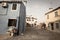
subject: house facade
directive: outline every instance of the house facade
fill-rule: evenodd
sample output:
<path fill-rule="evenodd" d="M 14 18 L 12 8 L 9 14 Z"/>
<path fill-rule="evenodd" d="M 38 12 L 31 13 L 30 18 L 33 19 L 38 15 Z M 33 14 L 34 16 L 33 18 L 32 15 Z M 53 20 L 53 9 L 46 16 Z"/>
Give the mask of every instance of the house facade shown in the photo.
<path fill-rule="evenodd" d="M 37 18 L 36 18 L 31 15 L 32 16 L 26 16 L 26 22 L 28 25 L 29 23 L 31 27 L 35 27 L 37 24 Z"/>
<path fill-rule="evenodd" d="M 19 33 L 23 33 L 25 30 L 25 24 L 26 12 L 26 7 L 22 1 L 20 0 L 21 1 L 17 0 L 14 1 L 10 0 L 4 0 L 6 1 L 1 0 L 0 3 L 0 34 L 5 34 L 6 33 L 8 28 L 11 26 L 15 26 L 18 30 Z"/>
<path fill-rule="evenodd" d="M 60 32 L 60 7 L 57 8 L 50 11 L 45 14 L 46 18 L 46 23 L 47 29 L 55 32 Z"/>

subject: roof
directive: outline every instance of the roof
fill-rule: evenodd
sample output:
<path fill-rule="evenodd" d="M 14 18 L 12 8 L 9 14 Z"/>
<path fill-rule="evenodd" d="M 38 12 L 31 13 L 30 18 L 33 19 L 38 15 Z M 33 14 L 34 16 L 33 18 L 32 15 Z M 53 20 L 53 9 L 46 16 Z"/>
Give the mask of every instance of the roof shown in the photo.
<path fill-rule="evenodd" d="M 22 1 L 20 0 L 0 0 L 1 1 Z"/>
<path fill-rule="evenodd" d="M 28 1 L 26 0 L 0 0 L 0 4 L 2 2 L 11 2 L 9 3 L 13 2 L 17 3 L 18 1 L 18 3 L 24 1 Z"/>
<path fill-rule="evenodd" d="M 46 15 L 50 13 L 59 9 L 60 9 L 60 7 L 55 8 L 57 9 L 53 9 L 53 10 L 46 13 L 44 14 Z"/>

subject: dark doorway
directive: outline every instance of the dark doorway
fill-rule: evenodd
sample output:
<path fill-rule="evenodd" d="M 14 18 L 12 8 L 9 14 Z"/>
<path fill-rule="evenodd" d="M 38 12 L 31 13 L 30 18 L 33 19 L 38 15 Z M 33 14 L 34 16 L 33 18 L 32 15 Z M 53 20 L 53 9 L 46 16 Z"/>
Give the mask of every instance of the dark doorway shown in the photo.
<path fill-rule="evenodd" d="M 8 27 L 11 26 L 15 26 L 16 28 L 16 24 L 17 20 L 15 19 L 8 19 Z"/>
<path fill-rule="evenodd" d="M 51 25 L 51 29 L 54 30 L 54 26 L 52 22 Z"/>

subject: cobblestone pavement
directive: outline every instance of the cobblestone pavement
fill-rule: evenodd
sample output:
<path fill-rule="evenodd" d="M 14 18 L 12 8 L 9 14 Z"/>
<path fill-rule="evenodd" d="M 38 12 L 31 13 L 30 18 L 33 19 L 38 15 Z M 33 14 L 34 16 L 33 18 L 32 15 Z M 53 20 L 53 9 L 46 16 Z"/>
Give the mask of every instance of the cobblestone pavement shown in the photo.
<path fill-rule="evenodd" d="M 21 35 L 19 36 L 18 36 L 6 39 L 4 40 L 60 40 L 60 34 L 58 33 L 51 32 L 46 30 L 40 30 L 32 28 L 28 28 L 22 37 Z"/>

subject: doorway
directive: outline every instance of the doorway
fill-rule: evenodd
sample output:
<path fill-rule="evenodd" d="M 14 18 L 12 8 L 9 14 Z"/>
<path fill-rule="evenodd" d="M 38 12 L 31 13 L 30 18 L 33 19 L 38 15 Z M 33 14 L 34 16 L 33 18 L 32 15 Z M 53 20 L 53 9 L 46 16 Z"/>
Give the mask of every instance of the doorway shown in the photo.
<path fill-rule="evenodd" d="M 54 23 L 51 23 L 51 29 L 54 30 Z"/>
<path fill-rule="evenodd" d="M 8 19 L 8 27 L 12 26 L 16 27 L 17 20 L 15 19 Z"/>

